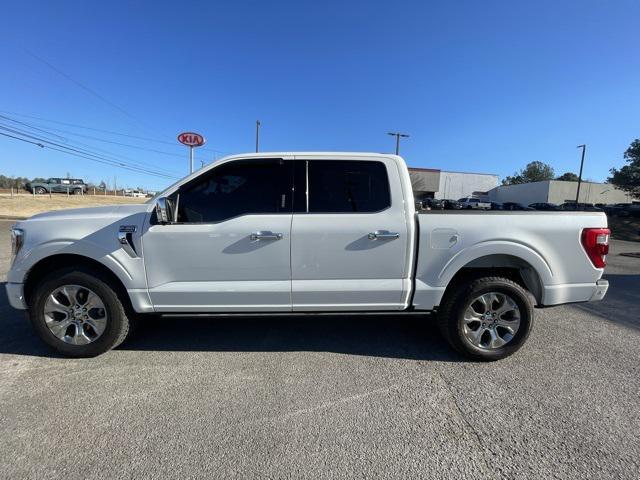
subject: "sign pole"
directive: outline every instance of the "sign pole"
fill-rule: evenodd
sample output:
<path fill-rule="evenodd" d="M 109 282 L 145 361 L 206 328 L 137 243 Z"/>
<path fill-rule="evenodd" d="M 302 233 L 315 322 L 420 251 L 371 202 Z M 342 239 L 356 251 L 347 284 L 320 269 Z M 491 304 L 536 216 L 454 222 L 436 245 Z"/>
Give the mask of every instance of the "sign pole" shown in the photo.
<path fill-rule="evenodd" d="M 576 198 L 575 203 L 576 201 L 576 208 L 577 210 L 577 205 L 579 202 L 579 198 L 580 190 L 582 179 L 583 166 L 585 157 L 586 145 L 583 144 L 576 147 L 582 149 L 581 161 L 579 175 L 577 187 Z"/>
<path fill-rule="evenodd" d="M 206 142 L 205 138 L 201 135 L 197 133 L 191 132 L 184 132 L 178 135 L 177 140 L 184 145 L 189 146 L 189 174 L 192 174 L 194 171 L 194 148 L 197 147 L 203 146 Z"/>

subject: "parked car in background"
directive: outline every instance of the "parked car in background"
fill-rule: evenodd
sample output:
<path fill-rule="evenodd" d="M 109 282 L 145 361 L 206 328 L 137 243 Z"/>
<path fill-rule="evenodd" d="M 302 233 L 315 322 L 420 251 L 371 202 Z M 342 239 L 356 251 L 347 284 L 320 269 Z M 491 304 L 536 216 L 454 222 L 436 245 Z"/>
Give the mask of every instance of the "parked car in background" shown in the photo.
<path fill-rule="evenodd" d="M 580 203 L 572 202 L 564 202 L 560 207 L 561 210 L 572 211 L 602 211 L 601 209 L 589 203 L 585 203 L 579 202 Z"/>
<path fill-rule="evenodd" d="M 535 209 L 535 210 L 548 211 L 556 211 L 560 209 L 558 205 L 553 203 L 543 202 L 537 202 L 539 203 L 535 203 L 529 204 L 529 207 Z"/>
<path fill-rule="evenodd" d="M 490 202 L 491 206 L 491 210 L 503 210 L 503 204 L 499 202 Z"/>
<path fill-rule="evenodd" d="M 535 209 L 530 207 L 529 207 L 517 202 L 505 202 L 501 205 L 503 206 L 503 210 L 516 211 L 531 211 Z"/>
<path fill-rule="evenodd" d="M 439 210 L 445 209 L 444 208 L 444 203 L 442 200 L 433 198 L 425 198 L 421 200 L 422 204 L 422 209 Z"/>
<path fill-rule="evenodd" d="M 82 179 L 55 178 L 50 178 L 44 182 L 28 182 L 25 187 L 29 192 L 37 194 L 58 193 L 83 194 L 87 191 L 87 186 Z"/>
<path fill-rule="evenodd" d="M 442 199 L 444 209 L 447 210 L 458 210 L 462 209 L 462 205 L 457 200 L 449 199 L 444 199 L 443 201 Z"/>
<path fill-rule="evenodd" d="M 479 209 L 488 210 L 492 207 L 490 202 L 486 202 L 474 197 L 463 197 L 458 200 L 462 207 L 466 209 Z"/>
<path fill-rule="evenodd" d="M 630 216 L 630 208 L 631 204 L 625 203 L 618 203 L 616 204 L 611 204 L 603 206 L 602 209 L 608 216 L 613 216 L 626 217 Z"/>
<path fill-rule="evenodd" d="M 142 198 L 146 197 L 146 195 L 143 191 L 139 190 L 133 190 L 128 189 L 124 190 L 124 196 L 135 197 Z"/>

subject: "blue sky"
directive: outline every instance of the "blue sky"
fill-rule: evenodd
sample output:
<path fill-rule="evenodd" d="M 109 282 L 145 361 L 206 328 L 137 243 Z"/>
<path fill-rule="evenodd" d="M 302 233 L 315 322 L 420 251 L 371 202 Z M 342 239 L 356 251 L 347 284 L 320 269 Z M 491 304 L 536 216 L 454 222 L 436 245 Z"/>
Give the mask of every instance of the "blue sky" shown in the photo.
<path fill-rule="evenodd" d="M 558 174 L 579 167 L 578 143 L 588 144 L 585 177 L 603 181 L 610 167 L 622 165 L 622 153 L 640 133 L 640 4 L 637 0 L 601 1 L 438 1 L 391 2 L 303 1 L 238 1 L 230 2 L 88 2 L 5 2 L 0 23 L 0 114 L 46 129 L 59 128 L 57 140 L 86 149 L 144 164 L 146 168 L 181 175 L 187 172 L 187 150 L 173 143 L 178 132 L 192 129 L 207 136 L 208 150 L 198 150 L 195 158 L 208 162 L 224 154 L 253 151 L 255 119 L 262 121 L 261 150 L 300 150 L 393 151 L 394 143 L 387 131 L 404 131 L 411 135 L 400 148 L 410 166 L 509 174 L 535 159 L 550 163 Z M 0 137 L 0 173 L 32 177 L 71 175 L 95 181 L 118 179 L 119 184 L 159 189 L 171 180 L 127 171 Z M 165 141 L 161 143 L 64 126 L 14 114 L 27 115 Z M 68 131 L 164 152 L 158 153 L 73 136 Z M 58 73 L 33 55 L 45 60 L 68 77 Z M 66 77 L 97 93 L 100 99 Z"/>

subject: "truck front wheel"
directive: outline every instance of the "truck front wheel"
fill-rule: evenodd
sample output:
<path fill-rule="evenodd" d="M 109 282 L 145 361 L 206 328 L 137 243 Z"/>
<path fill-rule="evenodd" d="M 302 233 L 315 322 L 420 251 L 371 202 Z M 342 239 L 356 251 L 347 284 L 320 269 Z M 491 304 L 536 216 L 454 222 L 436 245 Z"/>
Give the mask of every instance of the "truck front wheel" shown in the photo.
<path fill-rule="evenodd" d="M 47 190 L 43 187 L 36 187 L 35 189 L 35 193 L 38 194 L 46 194 L 47 192 Z"/>
<path fill-rule="evenodd" d="M 99 273 L 84 269 L 69 269 L 51 273 L 36 286 L 31 296 L 29 314 L 30 320 L 35 330 L 42 340 L 58 352 L 64 355 L 74 357 L 92 357 L 103 353 L 117 346 L 124 341 L 129 331 L 129 322 L 123 306 L 116 293 L 105 279 Z"/>
<path fill-rule="evenodd" d="M 504 358 L 516 352 L 525 343 L 533 324 L 533 306 L 526 290 L 516 283 L 508 279 L 500 277 L 482 277 L 467 283 L 459 283 L 446 293 L 437 315 L 440 330 L 447 341 L 458 351 L 464 355 L 475 360 L 491 361 Z"/>

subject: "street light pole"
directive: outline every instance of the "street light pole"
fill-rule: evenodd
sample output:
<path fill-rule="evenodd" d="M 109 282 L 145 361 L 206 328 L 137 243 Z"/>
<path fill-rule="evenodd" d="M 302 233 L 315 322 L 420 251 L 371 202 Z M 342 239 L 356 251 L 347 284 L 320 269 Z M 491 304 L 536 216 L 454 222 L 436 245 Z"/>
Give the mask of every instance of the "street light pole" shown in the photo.
<path fill-rule="evenodd" d="M 575 203 L 576 201 L 576 208 L 579 201 L 579 197 L 581 185 L 583 166 L 585 157 L 586 145 L 582 145 L 577 146 L 577 148 L 582 148 L 581 161 L 579 175 L 577 189 L 576 198 Z"/>
<path fill-rule="evenodd" d="M 396 147 L 395 154 L 399 156 L 400 137 L 407 138 L 410 136 L 407 134 L 396 132 L 388 132 L 388 135 L 397 137 L 396 138 Z"/>
<path fill-rule="evenodd" d="M 261 124 L 259 120 L 256 120 L 256 124 L 255 143 L 255 148 L 256 154 L 259 150 L 259 132 L 260 126 Z"/>

